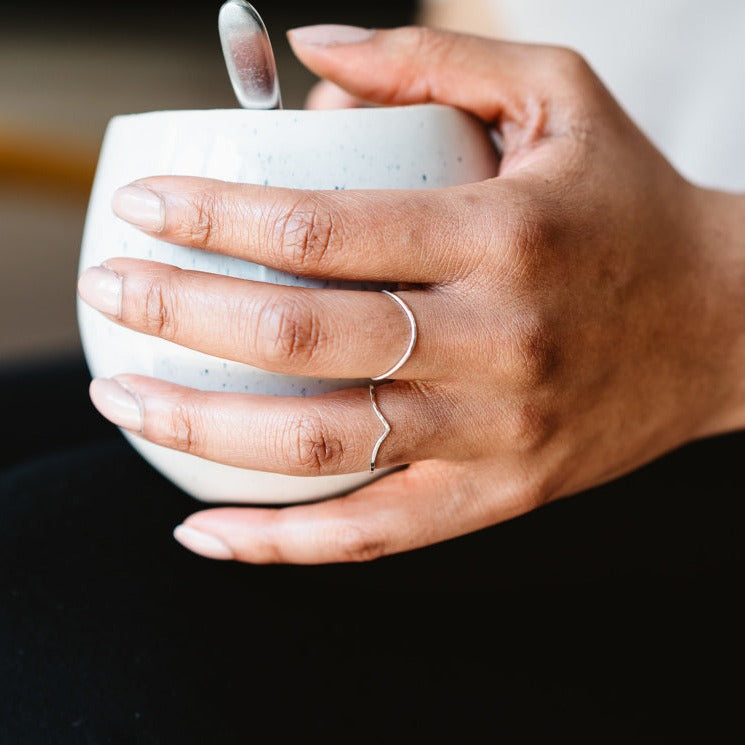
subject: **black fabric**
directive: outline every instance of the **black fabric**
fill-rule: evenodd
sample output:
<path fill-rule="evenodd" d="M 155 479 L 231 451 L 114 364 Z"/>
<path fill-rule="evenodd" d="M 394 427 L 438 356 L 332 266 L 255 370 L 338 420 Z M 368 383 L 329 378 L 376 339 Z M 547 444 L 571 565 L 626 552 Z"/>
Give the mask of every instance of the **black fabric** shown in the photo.
<path fill-rule="evenodd" d="M 156 35 L 163 40 L 186 37 L 204 43 L 213 40 L 206 34 L 216 34 L 217 13 L 224 0 L 180 0 L 178 4 L 154 3 L 149 0 L 128 0 L 126 4 L 104 3 L 93 0 L 37 0 L 33 3 L 3 0 L 3 27 L 29 29 L 38 33 L 40 28 L 48 32 L 73 30 L 77 36 L 84 34 L 113 36 L 127 34 L 130 40 Z M 368 3 L 355 3 L 348 0 L 317 0 L 313 3 L 301 0 L 285 0 L 270 2 L 254 2 L 277 46 L 283 30 L 302 25 L 320 23 L 354 24 L 369 27 L 398 26 L 413 22 L 418 5 L 414 0 L 378 0 Z"/>
<path fill-rule="evenodd" d="M 721 742 L 727 732 L 740 730 L 743 548 L 743 432 L 693 444 L 613 483 L 462 539 L 364 565 L 317 567 L 260 567 L 208 561 L 184 551 L 169 535 L 174 525 L 200 506 L 155 473 L 86 403 L 87 376 L 81 362 L 5 375 L 0 397 L 13 438 L 0 475 L 0 743 L 223 743 L 304 741 L 315 735 L 331 741 L 547 742 L 571 737 L 574 742 L 633 743 L 673 742 L 683 736 Z"/>

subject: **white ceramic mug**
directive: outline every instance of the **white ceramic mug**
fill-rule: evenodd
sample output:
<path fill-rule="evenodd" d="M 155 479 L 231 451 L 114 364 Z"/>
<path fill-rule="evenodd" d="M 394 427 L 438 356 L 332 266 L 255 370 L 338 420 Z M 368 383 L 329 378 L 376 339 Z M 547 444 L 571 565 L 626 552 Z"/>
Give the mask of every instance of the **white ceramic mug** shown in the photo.
<path fill-rule="evenodd" d="M 481 180 L 496 175 L 499 160 L 484 126 L 465 113 L 438 104 L 406 107 L 321 111 L 204 110 L 155 112 L 115 117 L 109 124 L 103 144 L 85 226 L 79 271 L 114 257 L 142 258 L 196 270 L 282 284 L 316 287 L 378 289 L 374 286 L 300 278 L 242 260 L 169 244 L 145 234 L 115 217 L 110 206 L 114 190 L 138 178 L 154 175 L 188 175 L 275 186 L 309 189 L 437 188 Z M 126 372 L 155 377 L 198 389 L 278 395 L 314 395 L 368 383 L 360 380 L 311 379 L 277 374 L 211 356 L 121 327 L 79 301 L 78 318 L 86 358 L 93 376 L 109 377 Z M 284 503 L 308 501 L 343 494 L 378 476 L 379 471 L 319 477 L 302 477 L 248 470 L 216 463 L 159 446 L 125 432 L 132 445 L 155 467 L 193 497 L 209 502 Z"/>

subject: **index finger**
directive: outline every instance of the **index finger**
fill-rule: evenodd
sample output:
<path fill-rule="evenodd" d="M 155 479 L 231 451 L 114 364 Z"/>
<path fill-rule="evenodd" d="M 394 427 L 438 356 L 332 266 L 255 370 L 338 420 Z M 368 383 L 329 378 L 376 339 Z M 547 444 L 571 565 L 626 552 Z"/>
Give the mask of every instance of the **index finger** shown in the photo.
<path fill-rule="evenodd" d="M 460 233 L 444 227 L 463 223 L 458 213 L 463 200 L 453 198 L 454 189 L 420 191 L 392 190 L 338 191 L 329 192 L 258 186 L 191 177 L 165 176 L 139 180 L 117 191 L 112 205 L 117 215 L 155 236 L 169 242 L 237 257 L 296 275 L 356 280 L 412 282 L 435 282 L 453 278 L 461 264 L 459 248 Z"/>

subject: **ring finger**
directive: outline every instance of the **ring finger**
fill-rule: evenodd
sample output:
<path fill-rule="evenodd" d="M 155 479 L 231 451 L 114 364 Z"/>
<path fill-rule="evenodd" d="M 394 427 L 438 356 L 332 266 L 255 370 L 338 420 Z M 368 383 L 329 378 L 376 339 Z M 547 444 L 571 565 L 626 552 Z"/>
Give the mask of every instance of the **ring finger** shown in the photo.
<path fill-rule="evenodd" d="M 419 339 L 410 357 L 395 376 L 400 379 L 436 379 L 440 369 L 447 371 L 446 360 L 462 353 L 452 347 L 462 336 L 452 313 L 442 314 L 442 308 L 453 304 L 444 288 L 402 292 L 401 297 L 414 315 L 414 326 L 403 308 L 382 292 L 323 290 L 283 286 L 185 270 L 158 263 L 127 259 L 112 259 L 105 266 L 88 269 L 80 278 L 79 291 L 84 301 L 125 326 L 215 356 L 249 364 L 278 373 L 344 378 L 364 378 L 382 375 L 400 360 L 418 333 Z"/>
<path fill-rule="evenodd" d="M 373 409 L 368 388 L 357 388 L 309 398 L 252 395 L 201 391 L 142 376 L 123 375 L 110 379 L 95 379 L 91 384 L 91 399 L 100 412 L 115 424 L 154 443 L 228 465 L 300 476 L 313 476 L 360 472 L 370 469 L 373 448 L 385 430 Z M 443 455 L 448 435 L 435 414 L 438 394 L 435 388 L 424 389 L 404 382 L 396 382 L 376 388 L 376 401 L 384 417 L 395 425 L 383 442 L 375 460 L 376 467 L 389 467 Z"/>

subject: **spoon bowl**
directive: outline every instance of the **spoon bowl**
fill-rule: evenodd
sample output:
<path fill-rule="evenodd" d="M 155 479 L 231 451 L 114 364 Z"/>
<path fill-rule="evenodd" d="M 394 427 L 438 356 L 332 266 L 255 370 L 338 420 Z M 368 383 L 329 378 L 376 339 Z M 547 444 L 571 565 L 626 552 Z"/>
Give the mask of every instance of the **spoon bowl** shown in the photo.
<path fill-rule="evenodd" d="M 222 5 L 218 17 L 218 28 L 225 61 L 233 89 L 242 108 L 251 109 L 280 109 L 282 106 L 275 59 L 267 31 L 261 17 L 251 4 L 242 0 L 229 0 Z"/>

